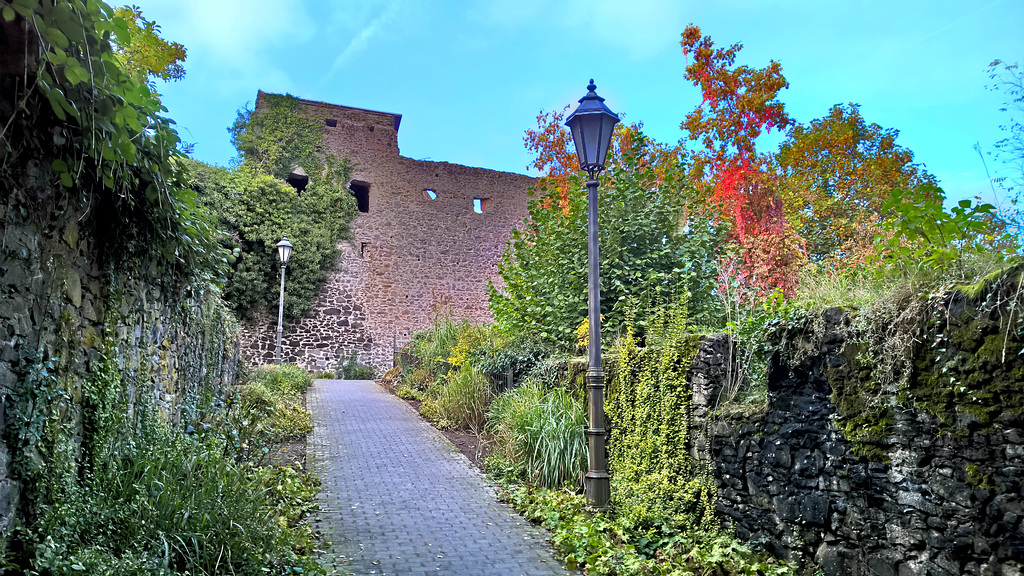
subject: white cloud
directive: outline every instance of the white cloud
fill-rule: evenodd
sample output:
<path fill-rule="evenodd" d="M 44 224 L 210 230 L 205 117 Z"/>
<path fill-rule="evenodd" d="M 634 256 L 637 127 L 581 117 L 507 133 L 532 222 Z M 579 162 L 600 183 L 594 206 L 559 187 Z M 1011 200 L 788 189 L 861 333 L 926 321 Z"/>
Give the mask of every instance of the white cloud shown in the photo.
<path fill-rule="evenodd" d="M 392 0 L 383 11 L 378 14 L 370 23 L 362 28 L 335 59 L 329 76 L 334 74 L 353 56 L 365 48 L 372 37 L 379 33 L 381 29 L 390 24 L 399 13 L 407 6 L 399 0 Z"/>
<path fill-rule="evenodd" d="M 267 51 L 287 43 L 306 40 L 316 33 L 314 22 L 306 12 L 304 4 L 301 0 L 137 0 L 147 18 L 156 19 L 167 38 L 185 44 L 189 51 L 189 60 L 218 61 L 222 67 L 234 70 L 258 68 L 265 60 L 262 56 Z"/>

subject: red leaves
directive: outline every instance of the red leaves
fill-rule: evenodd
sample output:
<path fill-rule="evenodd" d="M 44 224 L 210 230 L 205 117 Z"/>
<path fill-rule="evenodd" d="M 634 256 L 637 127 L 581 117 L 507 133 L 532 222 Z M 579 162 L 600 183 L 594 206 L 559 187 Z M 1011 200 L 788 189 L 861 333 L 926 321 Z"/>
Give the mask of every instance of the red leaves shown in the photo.
<path fill-rule="evenodd" d="M 803 259 L 799 238 L 789 230 L 774 177 L 769 168 L 769 161 L 757 153 L 754 140 L 764 132 L 783 128 L 791 123 L 782 103 L 776 99 L 777 93 L 788 85 L 777 62 L 772 61 L 765 68 L 755 69 L 745 66 L 733 67 L 742 44 L 735 44 L 727 48 L 715 48 L 710 37 L 702 35 L 698 27 L 691 25 L 683 31 L 681 43 L 683 53 L 692 58 L 684 76 L 702 90 L 702 103 L 684 119 L 681 127 L 689 132 L 689 140 L 699 140 L 705 149 L 696 154 L 691 174 L 695 180 L 710 180 L 711 203 L 719 208 L 722 219 L 730 224 L 730 240 L 738 249 L 734 272 L 729 274 L 747 290 L 759 295 L 767 295 L 779 288 L 788 296 L 795 290 L 798 268 Z"/>

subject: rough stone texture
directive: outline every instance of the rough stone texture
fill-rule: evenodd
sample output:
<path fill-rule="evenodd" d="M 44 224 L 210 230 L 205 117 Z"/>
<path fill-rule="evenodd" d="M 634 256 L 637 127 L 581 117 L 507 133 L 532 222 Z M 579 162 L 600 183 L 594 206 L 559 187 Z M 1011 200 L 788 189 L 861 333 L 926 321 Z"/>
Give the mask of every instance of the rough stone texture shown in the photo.
<path fill-rule="evenodd" d="M 569 575 L 551 553 L 546 533 L 496 501 L 494 492 L 468 460 L 439 433 L 423 421 L 414 410 L 370 381 L 317 380 L 306 396 L 316 424 L 308 442 L 311 471 L 322 480 L 318 527 L 332 544 L 322 560 L 329 573 L 416 575 L 426 574 L 500 576 L 513 575 Z"/>
<path fill-rule="evenodd" d="M 239 355 L 237 336 L 204 328 L 204 314 L 211 313 L 206 304 L 211 295 L 194 286 L 176 280 L 168 273 L 158 273 L 144 257 L 132 271 L 123 270 L 104 259 L 103 236 L 89 229 L 91 208 L 69 201 L 59 208 L 47 209 L 49 173 L 40 172 L 39 182 L 28 181 L 26 188 L 40 200 L 36 205 L 22 206 L 14 195 L 0 205 L 0 220 L 3 224 L 0 263 L 0 411 L 12 392 L 40 358 L 53 362 L 56 380 L 73 396 L 74 404 L 66 417 L 75 421 L 80 417 L 82 385 L 90 379 L 103 352 L 114 357 L 128 395 L 135 399 L 143 388 L 152 391 L 161 414 L 171 425 L 178 421 L 181 405 L 195 401 L 203 385 L 219 389 L 235 382 Z M 0 534 L 6 534 L 16 516 L 20 489 L 10 474 L 8 448 L 0 441 Z M 7 423 L 0 415 L 0 432 Z M 105 339 L 115 344 L 104 349 Z"/>
<path fill-rule="evenodd" d="M 778 557 L 819 565 L 824 575 L 1017 575 L 1024 564 L 1024 475 L 1024 430 L 1018 417 L 1006 417 L 984 429 L 976 420 L 956 434 L 925 410 L 896 409 L 891 434 L 882 444 L 890 462 L 873 461 L 858 456 L 834 424 L 837 411 L 825 370 L 839 362 L 842 340 L 833 325 L 842 321 L 836 309 L 825 314 L 825 330 L 829 332 L 815 351 L 792 369 L 776 359 L 770 367 L 768 405 L 764 413 L 704 421 L 700 406 L 716 395 L 723 379 L 715 359 L 722 354 L 720 338 L 707 341 L 693 369 L 703 385 L 694 387 L 695 429 L 710 429 L 711 457 L 719 489 L 718 511 L 741 538 L 763 547 Z M 974 466 L 991 473 L 981 486 L 968 481 L 968 469 Z"/>
<path fill-rule="evenodd" d="M 511 230 L 527 217 L 527 191 L 535 179 L 526 176 L 447 163 L 417 160 L 400 156 L 397 139 L 401 115 L 371 111 L 303 100 L 308 114 L 324 118 L 327 142 L 339 156 L 347 156 L 355 162 L 351 188 L 368 187 L 368 211 L 357 216 L 352 225 L 354 239 L 341 243 L 342 253 L 312 312 L 303 319 L 286 324 L 282 347 L 284 360 L 297 363 L 311 370 L 333 369 L 340 355 L 357 349 L 361 362 L 375 366 L 379 374 L 393 366 L 395 347 L 408 341 L 411 334 L 427 327 L 436 312 L 449 309 L 458 316 L 484 322 L 493 319 L 487 307 L 487 279 L 500 282 L 495 269 Z M 260 365 L 273 359 L 276 335 L 276 318 L 265 317 L 244 327 L 243 348 L 249 360 Z M 474 212 L 474 198 L 482 199 L 483 214 Z M 261 91 L 256 108 L 259 112 L 264 97 Z M 427 189 L 436 193 L 436 199 L 430 199 Z M 327 120 L 337 120 L 333 128 Z"/>

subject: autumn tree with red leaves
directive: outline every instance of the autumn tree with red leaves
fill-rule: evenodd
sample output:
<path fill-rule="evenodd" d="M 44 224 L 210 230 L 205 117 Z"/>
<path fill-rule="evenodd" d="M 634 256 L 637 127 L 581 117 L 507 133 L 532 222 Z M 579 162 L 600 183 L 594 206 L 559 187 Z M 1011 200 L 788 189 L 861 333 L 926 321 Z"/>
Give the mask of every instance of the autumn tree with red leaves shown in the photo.
<path fill-rule="evenodd" d="M 799 266 L 804 260 L 799 239 L 787 225 L 782 200 L 777 193 L 778 183 L 768 157 L 757 153 L 756 139 L 764 133 L 785 128 L 792 123 L 777 95 L 788 86 L 779 63 L 772 60 L 764 69 L 734 64 L 742 45 L 737 43 L 727 48 L 716 48 L 710 37 L 702 34 L 700 28 L 691 24 L 683 31 L 681 46 L 689 61 L 684 76 L 702 90 L 702 101 L 686 118 L 680 127 L 687 131 L 689 140 L 699 142 L 703 148 L 694 155 L 691 173 L 695 183 L 701 183 L 708 189 L 711 203 L 718 207 L 722 220 L 730 226 L 730 239 L 737 249 L 736 256 L 740 261 L 738 280 L 749 291 L 762 297 L 780 289 L 788 296 L 795 291 Z"/>

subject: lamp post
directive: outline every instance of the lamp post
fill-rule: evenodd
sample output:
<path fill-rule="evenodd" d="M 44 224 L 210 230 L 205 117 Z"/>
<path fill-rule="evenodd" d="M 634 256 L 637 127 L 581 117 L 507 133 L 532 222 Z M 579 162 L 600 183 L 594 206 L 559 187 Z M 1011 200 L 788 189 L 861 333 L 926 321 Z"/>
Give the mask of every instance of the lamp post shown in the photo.
<path fill-rule="evenodd" d="M 284 291 L 286 266 L 291 254 L 293 246 L 285 236 L 276 244 L 281 265 L 281 280 L 279 302 L 279 311 L 276 335 L 276 345 L 274 362 L 279 365 L 282 361 L 282 334 Z"/>
<path fill-rule="evenodd" d="M 580 106 L 566 119 L 566 125 L 570 128 L 581 168 L 588 172 L 588 249 L 589 365 L 587 376 L 589 423 L 586 433 L 588 440 L 590 470 L 585 477 L 585 488 L 588 506 L 598 509 L 607 509 L 610 496 L 609 478 L 605 448 L 606 434 L 604 412 L 604 375 L 602 366 L 600 321 L 601 317 L 597 205 L 598 176 L 603 169 L 609 148 L 613 129 L 619 118 L 604 103 L 604 99 L 596 94 L 596 86 L 591 78 L 587 94 L 579 100 Z"/>

